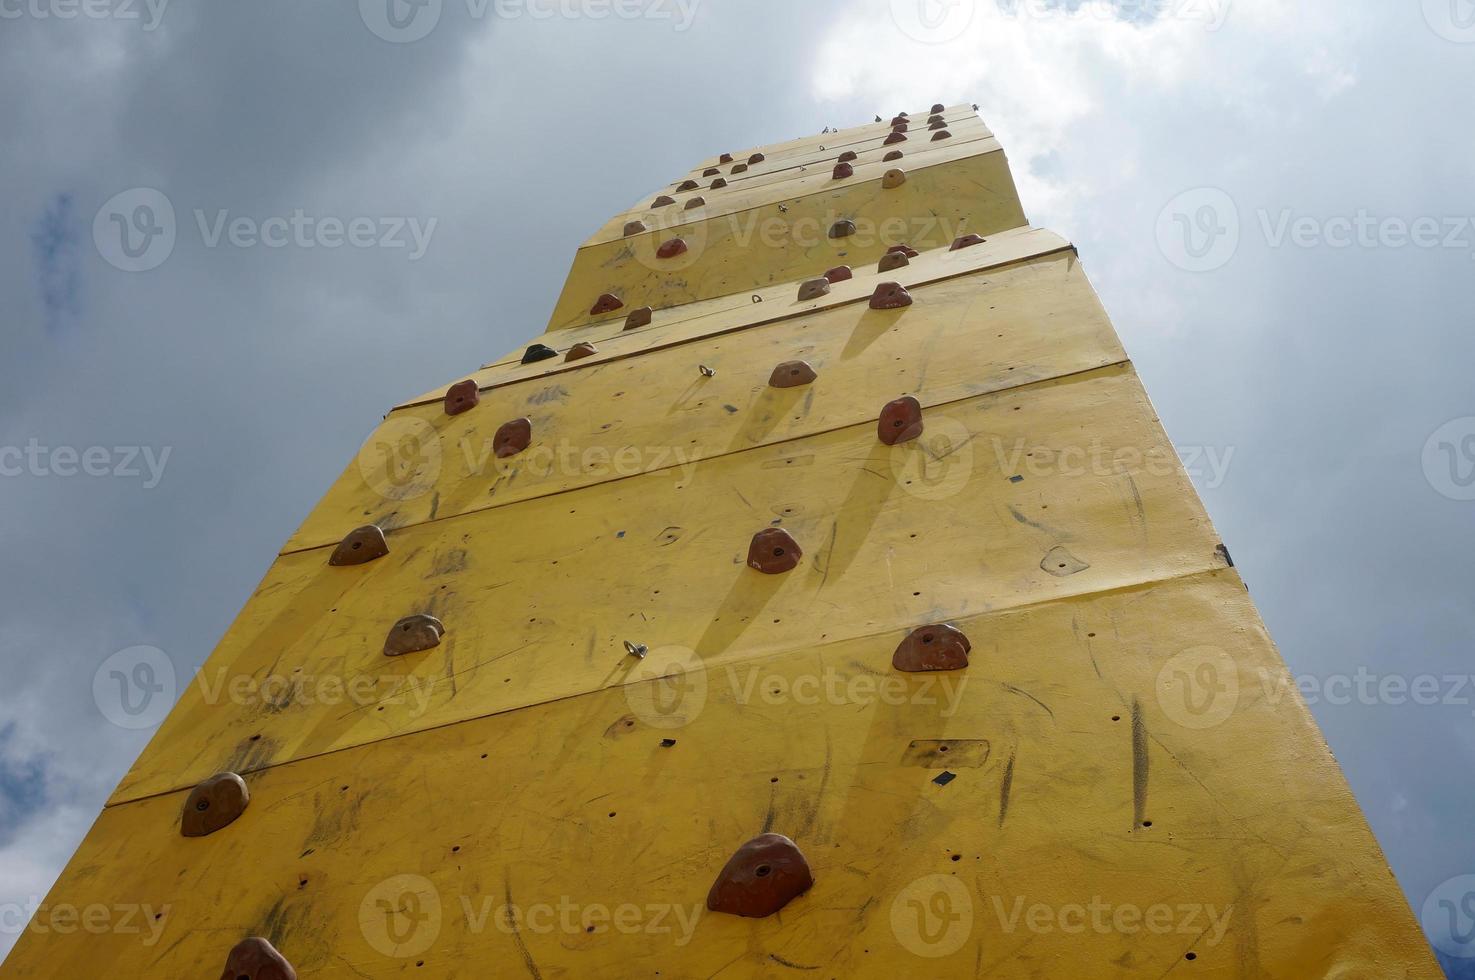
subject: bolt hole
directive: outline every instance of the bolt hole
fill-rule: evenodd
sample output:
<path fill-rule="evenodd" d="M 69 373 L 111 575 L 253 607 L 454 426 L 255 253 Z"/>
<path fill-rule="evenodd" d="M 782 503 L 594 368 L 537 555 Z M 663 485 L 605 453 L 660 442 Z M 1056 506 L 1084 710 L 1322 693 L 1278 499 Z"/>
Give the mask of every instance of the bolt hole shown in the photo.
<path fill-rule="evenodd" d="M 933 634 L 924 634 L 922 638 L 922 642 L 929 644 L 933 642 L 934 638 Z"/>
<path fill-rule="evenodd" d="M 939 747 L 939 752 L 945 752 L 949 751 L 949 746 L 944 745 Z"/>
<path fill-rule="evenodd" d="M 955 854 L 950 857 L 952 861 L 956 862 L 961 860 L 961 854 Z"/>
<path fill-rule="evenodd" d="M 611 818 L 613 818 L 616 816 L 616 812 L 612 811 L 607 815 Z"/>
<path fill-rule="evenodd" d="M 1152 820 L 1145 820 L 1141 823 L 1143 827 L 1152 827 Z"/>
<path fill-rule="evenodd" d="M 756 877 L 767 877 L 772 871 L 771 867 L 767 865 L 760 865 L 755 871 Z"/>
<path fill-rule="evenodd" d="M 458 853 L 462 848 L 458 845 L 452 847 L 453 853 Z"/>
<path fill-rule="evenodd" d="M 203 799 L 197 802 L 196 807 L 197 811 L 205 811 L 209 809 L 209 801 Z"/>
<path fill-rule="evenodd" d="M 359 550 L 362 546 L 362 542 L 353 542 L 351 546 L 352 550 Z"/>
<path fill-rule="evenodd" d="M 1119 722 L 1120 720 L 1120 716 L 1118 715 L 1113 715 L 1111 720 L 1114 722 Z"/>
<path fill-rule="evenodd" d="M 1191 961 L 1195 960 L 1197 957 L 1197 953 L 1190 951 L 1185 954 L 1185 959 Z"/>
<path fill-rule="evenodd" d="M 776 557 L 782 557 L 785 553 L 785 549 L 781 548 L 775 548 L 772 554 Z"/>

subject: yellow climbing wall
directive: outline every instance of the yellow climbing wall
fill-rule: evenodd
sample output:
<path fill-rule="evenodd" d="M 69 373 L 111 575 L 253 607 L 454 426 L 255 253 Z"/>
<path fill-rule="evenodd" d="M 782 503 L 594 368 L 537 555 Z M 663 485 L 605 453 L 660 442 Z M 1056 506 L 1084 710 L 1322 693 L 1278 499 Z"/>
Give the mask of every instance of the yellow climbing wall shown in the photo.
<path fill-rule="evenodd" d="M 117 790 L 2 969 L 0 977 L 216 977 L 238 940 L 264 937 L 305 977 L 1112 977 L 1437 978 L 1438 970 L 1368 828 L 1203 510 L 1068 242 L 1026 224 L 1001 147 L 969 107 L 932 107 L 897 119 L 709 159 L 611 220 L 580 248 L 545 335 L 472 373 L 478 403 L 452 415 L 443 387 L 398 405 L 292 537 L 211 658 Z M 738 847 L 764 832 L 788 836 L 808 862 L 814 885 L 765 918 L 708 911 L 707 891 Z M 181 836 L 181 815 L 193 787 L 221 771 L 243 775 L 251 798 L 238 818 L 203 837 Z M 948 623 L 970 640 L 967 666 L 923 673 L 898 670 L 892 655 L 913 630 Z M 779 527 L 803 555 L 791 570 L 769 575 L 748 566 L 753 535 Z M 909 394 L 922 406 L 921 436 L 888 446 L 877 420 L 884 405 Z M 439 645 L 390 658 L 384 639 L 403 616 L 443 623 Z M 342 538 L 367 523 L 384 529 L 389 553 L 365 564 L 329 565 Z M 777 364 L 804 360 L 816 377 L 794 388 L 770 384 Z M 499 457 L 508 421 L 530 422 L 529 444 Z M 904 286 L 911 305 L 874 309 L 883 283 Z"/>

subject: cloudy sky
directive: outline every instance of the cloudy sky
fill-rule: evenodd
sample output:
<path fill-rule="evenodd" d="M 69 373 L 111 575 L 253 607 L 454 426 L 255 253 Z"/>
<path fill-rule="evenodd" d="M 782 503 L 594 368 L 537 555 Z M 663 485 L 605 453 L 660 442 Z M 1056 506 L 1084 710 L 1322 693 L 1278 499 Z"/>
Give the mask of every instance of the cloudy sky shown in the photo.
<path fill-rule="evenodd" d="M 1030 219 L 1073 239 L 1201 492 L 1416 910 L 1451 877 L 1475 872 L 1474 687 L 1475 421 L 1475 129 L 1475 4 L 1468 0 L 1134 0 L 1080 5 L 1043 0 L 420 0 L 206 2 L 201 0 L 0 0 L 1 263 L 6 351 L 0 362 L 0 663 L 0 908 L 42 896 L 150 732 L 112 724 L 94 699 L 93 676 L 119 650 L 158 647 L 184 679 L 203 661 L 283 542 L 392 402 L 457 377 L 541 332 L 577 244 L 608 216 L 712 153 L 855 124 L 935 102 L 975 102 L 1006 148 Z M 371 244 L 327 248 L 290 230 L 367 218 Z M 140 234 L 167 226 L 173 248 L 123 253 L 113 212 Z M 237 217 L 262 228 L 286 218 L 283 246 L 215 233 Z M 1435 704 L 1396 692 L 1424 675 L 1436 679 Z M 0 951 L 14 941 L 15 915 L 0 915 Z"/>

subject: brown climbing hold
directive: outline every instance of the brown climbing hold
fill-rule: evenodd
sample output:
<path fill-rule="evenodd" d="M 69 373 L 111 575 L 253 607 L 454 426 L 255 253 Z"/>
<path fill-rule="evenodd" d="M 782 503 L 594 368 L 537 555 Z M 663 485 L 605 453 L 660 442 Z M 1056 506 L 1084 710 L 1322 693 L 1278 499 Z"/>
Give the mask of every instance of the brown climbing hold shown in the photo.
<path fill-rule="evenodd" d="M 909 259 L 917 257 L 919 252 L 905 243 L 899 243 L 888 247 L 887 253 L 898 253 L 902 254 Z"/>
<path fill-rule="evenodd" d="M 909 265 L 909 259 L 905 252 L 893 251 L 882 256 L 878 263 L 877 272 L 883 273 Z"/>
<path fill-rule="evenodd" d="M 870 308 L 877 310 L 897 309 L 911 305 L 912 299 L 906 288 L 899 283 L 893 282 L 885 282 L 878 284 L 870 300 Z"/>
<path fill-rule="evenodd" d="M 676 203 L 674 198 L 668 195 L 661 195 L 653 200 L 652 207 L 662 207 L 671 205 Z"/>
<path fill-rule="evenodd" d="M 687 201 L 684 207 L 685 210 L 690 210 L 705 206 L 707 202 L 703 196 L 695 196 Z"/>
<path fill-rule="evenodd" d="M 943 104 L 939 103 L 933 105 L 931 109 L 932 114 L 936 114 L 943 113 L 946 107 Z"/>
<path fill-rule="evenodd" d="M 643 221 L 636 220 L 625 223 L 623 233 L 625 237 L 645 232 L 647 228 Z"/>
<path fill-rule="evenodd" d="M 185 801 L 181 817 L 181 834 L 186 837 L 202 837 L 213 833 L 232 823 L 244 812 L 250 801 L 249 791 L 243 779 L 235 773 L 223 772 L 204 780 L 193 789 Z"/>
<path fill-rule="evenodd" d="M 934 113 L 928 119 L 929 124 L 941 121 L 944 121 L 944 116 L 940 113 Z"/>
<path fill-rule="evenodd" d="M 930 123 L 929 124 L 929 130 L 940 130 L 945 129 L 947 124 L 942 119 L 938 119 Z"/>
<path fill-rule="evenodd" d="M 748 163 L 754 165 L 766 161 L 766 156 L 761 152 L 757 152 L 748 157 Z"/>
<path fill-rule="evenodd" d="M 265 938 L 251 937 L 240 941 L 229 953 L 220 980 L 297 980 L 297 974 L 289 962 Z"/>
<path fill-rule="evenodd" d="M 800 287 L 798 293 L 798 302 L 804 302 L 816 299 L 829 293 L 831 284 L 829 279 L 823 277 L 805 281 Z"/>
<path fill-rule="evenodd" d="M 906 672 L 920 672 L 961 669 L 969 665 L 968 655 L 971 650 L 971 643 L 965 634 L 951 625 L 943 624 L 934 624 L 915 629 L 899 644 L 893 655 L 892 665 L 895 669 Z"/>
<path fill-rule="evenodd" d="M 495 456 L 500 459 L 516 455 L 527 449 L 531 439 L 531 419 L 524 417 L 504 423 L 495 434 L 493 442 Z"/>
<path fill-rule="evenodd" d="M 932 141 L 939 141 L 951 138 L 951 134 L 947 129 L 942 129 L 935 132 L 932 137 Z"/>
<path fill-rule="evenodd" d="M 892 445 L 913 440 L 920 436 L 923 430 L 922 410 L 917 398 L 910 396 L 905 396 L 888 403 L 881 412 L 878 421 L 878 436 L 881 442 L 887 445 Z"/>
<path fill-rule="evenodd" d="M 839 156 L 838 160 L 843 163 L 858 160 L 858 154 L 854 151 L 845 151 Z"/>
<path fill-rule="evenodd" d="M 729 172 L 734 175 L 744 173 L 749 169 L 749 165 L 745 163 L 740 163 L 734 165 Z"/>
<path fill-rule="evenodd" d="M 909 129 L 909 124 L 905 121 L 893 125 L 893 133 L 906 133 Z"/>
<path fill-rule="evenodd" d="M 686 253 L 688 249 L 687 243 L 683 239 L 678 237 L 669 240 L 661 244 L 657 250 L 657 256 L 662 259 L 671 259 Z"/>
<path fill-rule="evenodd" d="M 855 222 L 849 219 L 842 219 L 835 222 L 829 230 L 828 237 L 832 239 L 844 238 L 855 234 L 857 230 Z"/>
<path fill-rule="evenodd" d="M 803 386 L 811 383 L 817 378 L 817 374 L 807 362 L 802 360 L 795 360 L 781 363 L 774 368 L 768 383 L 770 387 L 779 388 L 787 388 Z"/>
<path fill-rule="evenodd" d="M 728 186 L 728 181 L 724 178 L 719 177 L 719 178 L 713 180 L 709 188 L 715 190 L 724 188 Z"/>
<path fill-rule="evenodd" d="M 750 567 L 766 574 L 777 574 L 789 571 L 798 565 L 803 553 L 801 548 L 788 531 L 777 527 L 769 527 L 755 534 L 751 542 L 747 563 Z"/>
<path fill-rule="evenodd" d="M 475 379 L 468 379 L 451 386 L 444 397 L 444 411 L 449 416 L 457 415 L 468 411 L 479 403 L 479 389 Z"/>
<path fill-rule="evenodd" d="M 906 141 L 908 138 L 905 133 L 899 132 L 893 132 L 883 141 L 883 145 L 891 145 L 897 143 Z"/>
<path fill-rule="evenodd" d="M 849 280 L 853 278 L 853 273 L 848 265 L 842 265 L 831 269 L 826 272 L 824 278 L 833 283 Z"/>
<path fill-rule="evenodd" d="M 445 631 L 442 622 L 431 615 L 418 614 L 405 617 L 396 622 L 387 635 L 383 651 L 385 656 L 396 657 L 431 649 L 439 645 Z"/>
<path fill-rule="evenodd" d="M 889 162 L 902 159 L 904 157 L 904 153 L 899 150 L 894 150 L 887 153 L 883 158 L 883 162 Z"/>
<path fill-rule="evenodd" d="M 891 125 L 903 124 L 907 122 L 909 118 L 906 113 L 902 113 L 892 118 Z"/>
<path fill-rule="evenodd" d="M 692 179 L 687 179 L 677 186 L 677 191 L 684 191 L 695 190 L 700 186 L 696 180 Z"/>
<path fill-rule="evenodd" d="M 984 243 L 985 239 L 981 236 L 977 234 L 967 234 L 954 240 L 950 247 L 949 251 L 954 251 Z"/>
<path fill-rule="evenodd" d="M 723 153 L 719 158 L 719 162 L 723 164 L 733 163 L 734 156 L 730 153 Z"/>
<path fill-rule="evenodd" d="M 709 892 L 707 906 L 709 910 L 747 917 L 760 918 L 772 915 L 811 887 L 814 880 L 806 859 L 791 839 L 779 834 L 765 833 L 747 842 L 737 850 L 722 869 Z"/>
<path fill-rule="evenodd" d="M 841 179 L 848 178 L 854 175 L 854 167 L 849 163 L 838 163 L 833 170 L 833 179 Z"/>
<path fill-rule="evenodd" d="M 623 301 L 616 295 L 609 293 L 603 293 L 596 301 L 590 309 L 590 315 L 599 315 L 615 311 L 623 307 Z"/>
<path fill-rule="evenodd" d="M 704 170 L 703 176 L 713 176 L 720 173 L 720 169 L 716 167 L 709 167 Z"/>
<path fill-rule="evenodd" d="M 650 305 L 632 310 L 626 319 L 624 329 L 629 330 L 638 328 L 652 323 L 653 309 Z"/>
<path fill-rule="evenodd" d="M 383 530 L 376 525 L 368 524 L 350 531 L 342 540 L 330 557 L 329 562 L 330 566 L 350 566 L 366 564 L 388 554 L 389 550 Z"/>
<path fill-rule="evenodd" d="M 565 356 L 565 361 L 576 361 L 591 356 L 597 352 L 597 348 L 592 343 L 586 342 L 582 342 L 571 347 Z"/>
<path fill-rule="evenodd" d="M 900 169 L 889 169 L 883 174 L 882 185 L 884 189 L 894 189 L 903 185 L 906 181 L 906 175 L 904 171 Z"/>

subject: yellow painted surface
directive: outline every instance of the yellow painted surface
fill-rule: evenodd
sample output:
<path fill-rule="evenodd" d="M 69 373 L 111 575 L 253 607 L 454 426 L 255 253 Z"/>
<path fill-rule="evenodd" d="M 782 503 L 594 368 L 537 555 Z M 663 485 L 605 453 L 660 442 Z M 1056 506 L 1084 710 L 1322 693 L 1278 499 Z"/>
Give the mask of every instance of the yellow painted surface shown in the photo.
<path fill-rule="evenodd" d="M 483 387 L 585 368 L 601 361 L 735 329 L 753 326 L 868 299 L 879 282 L 893 280 L 912 287 L 1069 248 L 1069 243 L 1052 232 L 1023 226 L 990 236 L 984 244 L 953 252 L 941 248 L 922 252 L 905 267 L 881 274 L 874 265 L 856 267 L 853 279 L 834 284 L 831 293 L 815 300 L 799 302 L 797 284 L 783 283 L 743 293 L 726 295 L 661 311 L 648 326 L 627 332 L 624 317 L 605 319 L 584 326 L 542 334 L 527 343 L 543 343 L 563 353 L 579 342 L 592 342 L 598 347 L 595 356 L 569 363 L 557 358 L 521 365 L 526 346 L 517 348 L 470 375 Z M 443 400 L 447 386 L 439 386 L 395 407 Z"/>
<path fill-rule="evenodd" d="M 846 148 L 851 144 L 884 135 L 891 130 L 890 120 L 896 113 L 886 114 L 882 122 L 842 128 L 827 134 L 820 133 L 781 142 L 731 151 L 735 162 L 746 161 L 755 151 L 778 157 L 816 151 L 819 146 Z M 977 116 L 971 105 L 959 104 L 945 108 L 944 115 L 949 120 Z M 712 155 L 693 168 L 697 175 L 710 166 L 721 166 L 725 170 L 730 169 L 731 164 L 720 164 L 718 155 Z M 909 110 L 910 120 L 925 126 L 930 112 L 926 107 L 920 110 Z"/>
<path fill-rule="evenodd" d="M 1234 572 L 1227 570 L 960 619 L 975 646 L 968 670 L 927 678 L 894 674 L 888 664 L 900 630 L 842 642 L 810 641 L 760 660 L 718 663 L 661 650 L 687 667 L 679 683 L 659 679 L 340 752 L 248 776 L 253 802 L 238 822 L 201 840 L 178 837 L 181 792 L 107 810 L 52 892 L 53 903 L 147 906 L 140 934 L 26 933 L 3 973 L 6 978 L 215 977 L 227 948 L 244 935 L 268 936 L 309 978 L 726 977 L 1274 978 L 1439 978 L 1392 877 Z M 816 884 L 776 916 L 755 921 L 705 911 L 705 893 L 731 850 L 768 829 L 791 836 L 809 858 Z M 1223 656 L 1236 696 L 1215 706 L 1206 728 L 1169 686 L 1183 657 Z"/>
<path fill-rule="evenodd" d="M 656 258 L 656 234 L 580 248 L 549 324 L 550 330 L 591 323 L 590 306 L 606 291 L 622 298 L 627 311 L 646 304 L 657 309 L 819 275 L 836 264 L 858 265 L 877 261 L 890 245 L 904 241 L 919 250 L 946 246 L 962 233 L 988 234 L 1026 224 L 1002 150 L 921 169 L 900 188 L 885 190 L 878 179 L 831 188 L 752 211 L 708 220 L 682 230 L 690 251 L 673 261 Z M 831 224 L 842 217 L 855 221 L 859 233 L 839 240 L 826 237 Z"/>
<path fill-rule="evenodd" d="M 663 230 L 667 239 L 689 225 L 772 205 L 823 191 L 834 191 L 845 185 L 880 179 L 888 169 L 903 169 L 907 174 L 969 157 L 1001 150 L 998 141 L 980 131 L 935 143 L 922 140 L 902 145 L 915 150 L 927 149 L 911 158 L 889 163 L 882 161 L 883 154 L 872 154 L 866 161 L 855 161 L 853 177 L 837 180 L 833 176 L 833 157 L 828 165 L 811 168 L 802 173 L 755 180 L 714 192 L 704 189 L 667 194 L 675 199 L 676 204 L 653 207 L 654 193 L 632 210 L 612 217 L 586 242 L 584 247 L 624 239 L 623 226 L 632 219 L 640 219 L 652 230 Z M 686 210 L 687 202 L 699 196 L 707 203 L 698 209 Z"/>
<path fill-rule="evenodd" d="M 1216 539 L 1129 366 L 1123 365 L 958 402 L 927 411 L 929 438 L 892 448 L 878 442 L 875 422 L 651 474 L 394 531 L 388 557 L 355 569 L 329 567 L 326 548 L 281 556 L 206 665 L 205 677 L 214 687 L 233 678 L 342 677 L 387 693 L 408 676 L 427 697 L 381 707 L 239 701 L 192 685 L 113 798 L 115 802 L 186 786 L 224 767 L 241 771 L 624 682 L 634 664 L 621 642 L 688 646 L 716 662 L 842 637 L 1177 575 L 1214 566 Z M 744 565 L 751 536 L 780 521 L 805 549 L 802 566 L 784 575 L 766 576 Z M 443 645 L 422 655 L 387 659 L 380 652 L 387 630 L 400 616 L 429 612 L 447 624 Z M 1057 547 L 1091 566 L 1074 574 L 1057 574 Z"/>
<path fill-rule="evenodd" d="M 351 529 L 369 521 L 389 529 L 623 478 L 634 470 L 670 467 L 857 424 L 873 424 L 885 402 L 909 393 L 927 407 L 1123 361 L 1126 357 L 1074 254 L 1069 252 L 917 288 L 912 306 L 900 311 L 875 311 L 863 302 L 597 364 L 590 367 L 484 391 L 478 406 L 457 416 L 445 415 L 443 400 L 390 414 L 285 547 L 287 551 L 336 543 Z M 533 444 L 518 456 L 499 461 L 491 455 L 494 434 L 503 423 L 522 416 L 533 420 Z M 767 385 L 775 366 L 804 359 L 819 375 L 809 386 L 779 389 Z M 630 467 L 607 465 L 623 453 L 635 462 Z M 702 364 L 716 372 L 709 379 L 699 371 Z"/>

